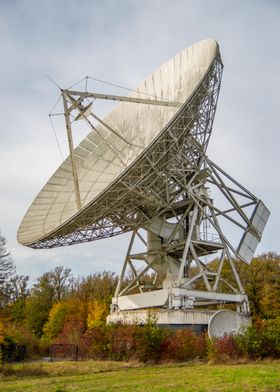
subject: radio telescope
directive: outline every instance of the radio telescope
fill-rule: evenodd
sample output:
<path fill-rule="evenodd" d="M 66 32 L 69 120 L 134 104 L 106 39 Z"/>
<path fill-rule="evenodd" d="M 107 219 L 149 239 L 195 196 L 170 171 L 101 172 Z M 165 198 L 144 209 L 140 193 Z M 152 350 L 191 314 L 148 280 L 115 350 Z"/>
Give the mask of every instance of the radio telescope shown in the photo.
<path fill-rule="evenodd" d="M 152 309 L 156 314 L 157 323 L 161 325 L 186 326 L 191 325 L 198 331 L 206 328 L 213 315 L 225 304 L 235 304 L 239 325 L 249 321 L 249 303 L 236 267 L 236 259 L 250 263 L 269 216 L 269 212 L 262 202 L 215 163 L 206 154 L 212 128 L 221 82 L 223 66 L 218 45 L 215 40 L 209 39 L 197 43 L 173 57 L 154 72 L 127 96 L 105 94 L 67 89 L 61 91 L 70 154 L 38 194 L 23 219 L 18 231 L 18 240 L 21 244 L 38 249 L 76 244 L 110 237 L 131 231 L 131 237 L 108 319 L 109 322 L 145 322 Z M 95 100 L 107 100 L 121 101 L 103 120 L 94 112 Z M 85 122 L 90 129 L 89 133 L 75 149 L 73 144 L 72 129 L 76 122 Z M 215 330 L 224 331 L 216 326 L 224 316 L 215 317 Z M 223 273 L 225 268 L 230 269 L 230 281 Z M 209 256 L 216 259 L 214 263 L 208 264 Z M 143 245 L 143 250 L 139 251 L 139 242 Z"/>

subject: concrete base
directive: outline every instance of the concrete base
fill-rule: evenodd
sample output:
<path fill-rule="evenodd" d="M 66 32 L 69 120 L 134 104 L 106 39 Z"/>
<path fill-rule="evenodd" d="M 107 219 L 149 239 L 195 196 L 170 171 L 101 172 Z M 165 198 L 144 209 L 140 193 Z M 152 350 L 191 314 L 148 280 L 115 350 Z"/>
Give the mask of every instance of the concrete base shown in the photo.
<path fill-rule="evenodd" d="M 164 309 L 161 308 L 157 309 L 150 309 L 130 310 L 115 312 L 111 314 L 107 317 L 107 323 L 139 324 L 145 324 L 149 319 L 154 320 L 156 324 L 163 327 L 180 328 L 191 328 L 198 332 L 202 332 L 206 330 L 210 319 L 216 312 L 216 310 L 206 310 L 184 309 Z"/>
<path fill-rule="evenodd" d="M 250 324 L 250 317 L 230 310 L 208 310 L 186 309 L 166 309 L 162 308 L 154 309 L 148 308 L 150 309 L 130 310 L 125 310 L 112 313 L 107 318 L 107 323 L 138 324 L 143 325 L 149 320 L 154 321 L 158 326 L 171 328 L 175 329 L 190 328 L 195 332 L 200 333 L 208 331 L 208 335 L 211 337 L 220 337 L 231 334 L 236 334 L 242 327 Z"/>

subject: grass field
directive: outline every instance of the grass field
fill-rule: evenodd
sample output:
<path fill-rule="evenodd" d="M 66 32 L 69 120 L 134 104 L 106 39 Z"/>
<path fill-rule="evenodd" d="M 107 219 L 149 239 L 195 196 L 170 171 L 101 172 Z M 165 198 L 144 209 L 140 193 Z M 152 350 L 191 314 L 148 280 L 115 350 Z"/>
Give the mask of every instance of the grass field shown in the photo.
<path fill-rule="evenodd" d="M 226 391 L 230 392 L 237 391 L 264 391 L 269 392 L 280 391 L 280 362 L 266 362 L 254 364 L 228 365 L 186 364 L 151 366 L 144 366 L 140 364 L 111 362 L 99 362 L 87 361 L 75 363 L 32 363 L 12 365 L 5 370 L 0 382 L 0 392 L 7 392 L 28 391 L 33 392 L 54 392 L 115 391 L 126 392 L 135 391 L 140 392 L 195 391 Z"/>

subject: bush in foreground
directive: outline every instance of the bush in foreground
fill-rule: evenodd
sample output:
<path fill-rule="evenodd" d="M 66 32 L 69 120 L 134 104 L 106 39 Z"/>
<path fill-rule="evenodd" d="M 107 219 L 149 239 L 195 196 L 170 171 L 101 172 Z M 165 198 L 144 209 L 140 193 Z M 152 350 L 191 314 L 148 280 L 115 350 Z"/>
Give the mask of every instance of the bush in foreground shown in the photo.
<path fill-rule="evenodd" d="M 260 320 L 256 323 L 250 326 L 243 330 L 241 334 L 236 337 L 235 340 L 241 351 L 242 355 L 250 359 L 262 358 L 269 357 L 276 358 L 280 358 L 280 317 L 268 320 Z"/>
<path fill-rule="evenodd" d="M 237 341 L 235 337 L 226 335 L 221 338 L 217 338 L 207 339 L 207 357 L 210 363 L 229 363 L 237 360 L 242 357 L 242 352 Z"/>
<path fill-rule="evenodd" d="M 171 362 L 184 362 L 189 361 L 195 359 L 202 359 L 206 357 L 206 337 L 203 333 L 199 335 L 194 333 L 191 329 L 180 329 L 172 332 L 165 338 L 164 344 L 164 348 L 162 354 L 164 360 Z"/>
<path fill-rule="evenodd" d="M 124 325 L 120 324 L 112 325 L 100 325 L 87 330 L 80 338 L 78 343 L 79 347 L 79 359 L 108 360 L 124 361 L 135 360 L 145 363 L 176 362 L 183 362 L 195 359 L 202 359 L 206 358 L 206 336 L 195 334 L 191 329 L 175 330 L 158 327 L 152 320 L 143 325 Z M 55 342 L 64 343 L 71 343 L 65 335 L 59 337 Z"/>
<path fill-rule="evenodd" d="M 126 361 L 134 360 L 146 363 L 184 362 L 196 359 L 205 361 L 229 363 L 233 361 L 254 360 L 267 357 L 280 358 L 280 317 L 268 320 L 255 320 L 254 324 L 246 328 L 238 336 L 227 336 L 217 339 L 210 339 L 204 334 L 196 334 L 190 329 L 183 329 L 175 330 L 158 327 L 152 319 L 144 325 L 125 325 L 121 324 L 111 325 L 101 324 L 85 330 L 84 325 L 75 320 L 71 323 L 67 323 L 67 327 L 61 333 L 52 343 L 69 344 L 77 344 L 79 348 L 79 359 Z M 23 326 L 20 330 L 9 323 L 9 334 L 1 332 L 0 351 L 3 361 L 11 361 L 13 357 L 12 353 L 17 345 L 26 345 L 28 357 L 42 355 L 47 356 L 47 342 L 42 339 L 35 339 Z"/>

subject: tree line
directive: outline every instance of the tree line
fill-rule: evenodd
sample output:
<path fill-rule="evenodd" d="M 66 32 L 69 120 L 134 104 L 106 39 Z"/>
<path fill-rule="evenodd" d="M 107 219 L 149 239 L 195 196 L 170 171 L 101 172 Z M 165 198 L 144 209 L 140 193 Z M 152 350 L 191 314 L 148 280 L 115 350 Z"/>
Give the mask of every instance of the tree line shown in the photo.
<path fill-rule="evenodd" d="M 36 282 L 29 288 L 28 283 L 28 276 L 18 275 L 12 258 L 7 250 L 5 238 L 0 234 L 0 344 L 9 338 L 18 343 L 26 345 L 30 355 L 41 354 L 47 351 L 50 344 L 55 343 L 65 343 L 84 344 L 85 348 L 96 346 L 97 343 L 115 336 L 115 340 L 130 336 L 133 327 L 121 329 L 121 336 L 105 327 L 106 317 L 109 313 L 111 300 L 117 285 L 117 275 L 109 271 L 89 275 L 81 278 L 75 277 L 69 268 L 58 266 L 38 277 Z M 274 252 L 271 252 L 255 257 L 249 266 L 236 260 L 236 266 L 249 299 L 253 322 L 258 328 L 280 320 L 280 256 Z M 146 336 L 163 336 L 161 332 L 152 333 L 151 329 L 147 329 Z M 228 281 L 231 277 L 230 267 L 224 272 Z M 218 261 L 214 260 L 209 263 L 209 267 Z M 137 328 L 133 333 L 140 336 Z M 108 348 L 109 343 L 103 346 Z M 111 340 L 110 347 L 114 344 Z M 178 338 L 182 339 L 182 333 Z M 113 335 L 109 338 L 108 333 Z M 148 324 L 147 328 L 152 328 Z M 177 344 L 171 339 L 173 344 Z"/>

